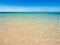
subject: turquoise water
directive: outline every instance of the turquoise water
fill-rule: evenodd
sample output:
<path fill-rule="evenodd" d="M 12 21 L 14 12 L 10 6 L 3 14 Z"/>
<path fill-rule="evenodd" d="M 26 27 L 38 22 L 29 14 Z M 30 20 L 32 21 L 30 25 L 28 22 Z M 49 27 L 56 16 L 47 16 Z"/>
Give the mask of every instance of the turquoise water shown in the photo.
<path fill-rule="evenodd" d="M 43 20 L 47 19 L 50 20 L 51 19 L 55 19 L 60 20 L 60 12 L 0 12 L 0 18 L 16 18 L 29 19 L 35 19 L 39 20 L 40 19 L 45 19 Z"/>

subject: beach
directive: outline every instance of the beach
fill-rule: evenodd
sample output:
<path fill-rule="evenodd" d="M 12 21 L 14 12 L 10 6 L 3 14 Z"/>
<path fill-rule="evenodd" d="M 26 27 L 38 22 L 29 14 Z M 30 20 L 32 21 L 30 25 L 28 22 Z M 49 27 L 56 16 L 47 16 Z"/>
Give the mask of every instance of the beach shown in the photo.
<path fill-rule="evenodd" d="M 60 45 L 60 14 L 0 14 L 0 45 Z"/>

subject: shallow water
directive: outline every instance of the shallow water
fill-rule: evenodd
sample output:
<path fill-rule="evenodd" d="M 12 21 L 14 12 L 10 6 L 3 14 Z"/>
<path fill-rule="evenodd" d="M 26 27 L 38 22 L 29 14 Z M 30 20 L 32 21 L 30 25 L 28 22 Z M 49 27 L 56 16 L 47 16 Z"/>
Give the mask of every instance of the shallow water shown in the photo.
<path fill-rule="evenodd" d="M 60 13 L 50 13 L 46 12 L 48 13 L 0 13 L 0 45 L 60 45 Z"/>

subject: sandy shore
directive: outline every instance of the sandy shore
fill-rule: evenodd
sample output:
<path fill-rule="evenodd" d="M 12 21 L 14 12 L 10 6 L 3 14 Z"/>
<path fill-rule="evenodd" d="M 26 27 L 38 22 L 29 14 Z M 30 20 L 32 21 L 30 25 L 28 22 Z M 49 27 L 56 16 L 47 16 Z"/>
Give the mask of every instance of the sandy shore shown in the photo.
<path fill-rule="evenodd" d="M 26 21 L 18 20 L 19 21 L 12 19 L 10 20 L 0 20 L 0 45 L 60 45 L 60 30 L 59 32 L 60 28 L 60 25 L 57 26 L 57 24 L 56 20 L 48 21 L 29 21 L 31 22 L 24 20 Z"/>

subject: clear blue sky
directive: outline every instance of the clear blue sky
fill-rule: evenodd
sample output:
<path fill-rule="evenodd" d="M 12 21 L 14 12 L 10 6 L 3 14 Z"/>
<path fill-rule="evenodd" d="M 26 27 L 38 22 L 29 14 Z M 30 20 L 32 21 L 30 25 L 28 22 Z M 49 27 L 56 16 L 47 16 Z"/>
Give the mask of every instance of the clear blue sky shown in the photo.
<path fill-rule="evenodd" d="M 0 0 L 0 8 L 1 6 L 14 7 L 14 6 L 17 7 L 55 7 L 59 8 L 60 6 L 60 0 Z"/>

